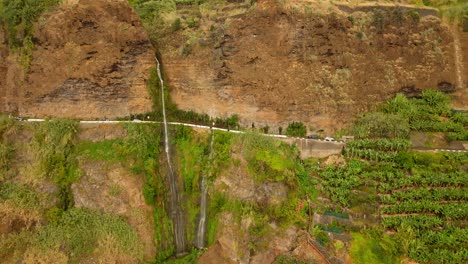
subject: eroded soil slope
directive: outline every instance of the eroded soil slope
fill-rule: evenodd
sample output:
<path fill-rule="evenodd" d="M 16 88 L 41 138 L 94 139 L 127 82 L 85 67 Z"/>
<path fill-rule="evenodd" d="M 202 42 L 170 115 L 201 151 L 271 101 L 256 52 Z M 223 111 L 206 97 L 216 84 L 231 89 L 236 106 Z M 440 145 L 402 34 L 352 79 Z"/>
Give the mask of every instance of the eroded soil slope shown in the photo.
<path fill-rule="evenodd" d="M 33 41 L 35 43 L 30 66 L 26 67 L 20 64 L 18 56 L 8 51 L 6 40 L 0 32 L 0 111 L 14 112 L 23 116 L 45 116 L 81 118 L 97 118 L 122 116 L 149 111 L 151 107 L 150 98 L 146 88 L 146 83 L 150 69 L 154 64 L 153 50 L 150 41 L 137 16 L 125 0 L 114 1 L 106 0 L 77 0 L 68 1 L 53 11 L 43 16 L 36 25 Z"/>
<path fill-rule="evenodd" d="M 432 88 L 453 91 L 457 80 L 454 59 L 453 38 L 449 29 L 432 12 L 410 11 L 393 7 L 382 7 L 369 12 L 355 11 L 344 12 L 336 8 L 329 12 L 308 8 L 291 8 L 280 6 L 274 1 L 259 1 L 256 6 L 244 8 L 244 13 L 226 17 L 230 9 L 219 9 L 217 15 L 202 13 L 199 28 L 184 30 L 160 40 L 165 69 L 173 89 L 172 94 L 175 101 L 181 109 L 192 109 L 213 115 L 227 115 L 238 113 L 246 127 L 254 122 L 257 127 L 268 125 L 276 132 L 279 125 L 285 127 L 291 121 L 302 121 L 316 128 L 338 128 L 358 114 L 393 96 L 396 92 L 415 93 L 423 89 Z"/>

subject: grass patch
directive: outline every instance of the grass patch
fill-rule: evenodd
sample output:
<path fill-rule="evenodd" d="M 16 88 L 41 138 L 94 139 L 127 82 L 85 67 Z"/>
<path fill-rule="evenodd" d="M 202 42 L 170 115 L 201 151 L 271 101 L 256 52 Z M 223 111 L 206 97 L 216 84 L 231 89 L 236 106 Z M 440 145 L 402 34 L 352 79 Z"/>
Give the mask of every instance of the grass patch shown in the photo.
<path fill-rule="evenodd" d="M 353 239 L 351 244 L 350 253 L 351 258 L 353 263 L 360 264 L 388 264 L 399 263 L 398 256 L 398 246 L 394 240 L 390 236 L 373 231 L 371 231 L 364 233 L 353 233 L 352 236 Z"/>
<path fill-rule="evenodd" d="M 10 182 L 0 183 L 0 201 L 4 202 L 5 201 L 9 201 L 13 203 L 17 207 L 24 209 L 41 209 L 41 204 L 39 195 L 33 190 L 30 187 Z"/>
<path fill-rule="evenodd" d="M 124 256 L 126 260 L 141 261 L 143 258 L 143 246 L 138 237 L 134 229 L 121 218 L 116 216 L 100 213 L 86 209 L 78 209 L 74 208 L 64 212 L 58 221 L 39 228 L 33 231 L 25 231 L 18 233 L 13 233 L 5 237 L 0 243 L 0 252 L 9 252 L 13 257 L 12 261 L 17 262 L 21 259 L 29 259 L 32 255 L 36 259 L 47 259 L 51 261 L 62 254 L 68 263 L 77 263 L 86 257 L 94 256 L 98 260 L 102 251 L 117 252 L 117 256 Z M 48 256 L 51 250 L 57 253 L 55 256 Z M 105 258 L 99 261 L 105 261 Z"/>
<path fill-rule="evenodd" d="M 18 129 L 14 120 L 4 115 L 0 115 L 0 181 L 6 179 L 6 175 L 10 167 L 10 162 L 14 155 L 15 151 L 13 145 L 10 141 L 7 136 L 15 132 Z"/>
<path fill-rule="evenodd" d="M 290 153 L 291 147 L 281 142 L 268 137 L 254 134 L 244 134 L 239 138 L 241 141 L 237 143 L 242 145 L 242 153 L 247 161 L 249 171 L 257 182 L 284 182 L 291 186 L 296 186 L 295 176 L 298 169 L 295 162 L 297 157 L 294 152 Z"/>
<path fill-rule="evenodd" d="M 60 119 L 52 119 L 38 124 L 33 141 L 33 146 L 35 151 L 37 175 L 41 178 L 47 178 L 52 180 L 60 189 L 59 196 L 60 206 L 64 211 L 73 206 L 74 203 L 70 187 L 72 183 L 78 180 L 81 175 L 76 159 L 75 146 L 77 140 L 76 135 L 79 129 L 78 122 L 72 120 Z"/>
<path fill-rule="evenodd" d="M 115 162 L 124 161 L 126 157 L 121 154 L 124 143 L 124 140 L 120 139 L 114 139 L 112 140 L 108 140 L 96 142 L 86 141 L 79 142 L 76 147 L 76 151 L 78 155 L 82 156 L 91 160 Z"/>
<path fill-rule="evenodd" d="M 30 40 L 33 34 L 33 24 L 45 11 L 49 10 L 62 1 L 58 0 L 44 0 L 40 1 L 30 0 L 0 0 L 0 21 L 4 24 L 8 34 L 8 39 L 10 47 L 19 47 L 23 45 L 24 40 L 28 39 Z"/>

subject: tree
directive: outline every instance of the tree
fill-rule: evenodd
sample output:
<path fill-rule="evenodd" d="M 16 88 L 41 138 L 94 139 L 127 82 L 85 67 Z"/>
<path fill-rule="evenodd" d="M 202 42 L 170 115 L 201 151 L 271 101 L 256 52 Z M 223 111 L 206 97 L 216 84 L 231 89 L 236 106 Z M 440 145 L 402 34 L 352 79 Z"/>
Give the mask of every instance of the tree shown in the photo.
<path fill-rule="evenodd" d="M 305 137 L 307 132 L 307 130 L 305 126 L 302 122 L 291 122 L 286 129 L 286 135 L 294 137 Z"/>

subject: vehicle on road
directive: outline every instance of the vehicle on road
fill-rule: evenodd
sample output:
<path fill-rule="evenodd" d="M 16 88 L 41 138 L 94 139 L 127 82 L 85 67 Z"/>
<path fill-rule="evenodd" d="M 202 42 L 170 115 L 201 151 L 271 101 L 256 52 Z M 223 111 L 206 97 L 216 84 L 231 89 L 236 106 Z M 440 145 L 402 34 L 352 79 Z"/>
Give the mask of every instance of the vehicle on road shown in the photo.
<path fill-rule="evenodd" d="M 323 140 L 331 142 L 336 141 L 333 137 L 325 137 L 325 139 Z"/>
<path fill-rule="evenodd" d="M 319 139 L 318 135 L 312 134 L 313 135 L 308 135 L 307 138 L 310 139 Z"/>

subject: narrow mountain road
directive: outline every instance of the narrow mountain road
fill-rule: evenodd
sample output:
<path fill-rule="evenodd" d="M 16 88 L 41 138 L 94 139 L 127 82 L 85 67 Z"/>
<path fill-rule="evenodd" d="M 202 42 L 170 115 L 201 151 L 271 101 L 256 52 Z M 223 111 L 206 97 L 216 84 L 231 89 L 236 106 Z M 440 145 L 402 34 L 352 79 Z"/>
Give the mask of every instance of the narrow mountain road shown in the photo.
<path fill-rule="evenodd" d="M 120 121 L 114 120 L 101 121 L 91 120 L 83 120 L 79 122 L 82 124 L 114 124 L 125 123 L 158 124 L 163 124 L 163 122 L 156 121 L 152 121 L 132 120 L 134 121 L 118 120 Z M 244 131 L 234 130 L 208 126 L 177 122 L 167 122 L 168 125 L 178 125 L 196 128 L 210 130 L 210 129 L 232 133 L 238 134 L 242 134 L 247 133 Z M 436 148 L 430 149 L 412 149 L 412 150 L 424 152 L 468 152 L 468 150 L 443 149 Z M 262 134 L 262 135 L 276 138 L 287 139 L 305 139 L 303 138 L 293 137 L 289 137 L 285 135 L 269 134 Z M 23 119 L 24 122 L 42 122 L 46 121 L 46 119 Z M 312 141 L 326 141 L 319 139 L 306 139 Z"/>

